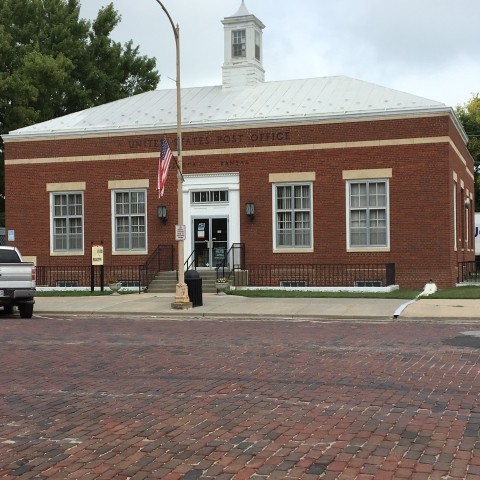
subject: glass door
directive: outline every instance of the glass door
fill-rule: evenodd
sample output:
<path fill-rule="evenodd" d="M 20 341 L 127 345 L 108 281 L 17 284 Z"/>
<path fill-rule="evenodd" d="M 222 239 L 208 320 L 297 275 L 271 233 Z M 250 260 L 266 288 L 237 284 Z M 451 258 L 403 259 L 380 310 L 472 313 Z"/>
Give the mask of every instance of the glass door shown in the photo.
<path fill-rule="evenodd" d="M 212 263 L 215 268 L 222 264 L 225 258 L 226 253 L 228 248 L 227 229 L 228 225 L 227 218 L 212 218 L 211 221 L 212 243 Z"/>
<path fill-rule="evenodd" d="M 210 218 L 199 218 L 193 220 L 195 263 L 196 268 L 215 268 L 223 262 L 228 246 L 228 218 Z"/>
<path fill-rule="evenodd" d="M 210 233 L 210 223 L 208 218 L 203 218 L 201 219 L 194 219 L 193 224 L 194 240 L 195 262 L 196 267 L 210 267 L 209 253 Z"/>

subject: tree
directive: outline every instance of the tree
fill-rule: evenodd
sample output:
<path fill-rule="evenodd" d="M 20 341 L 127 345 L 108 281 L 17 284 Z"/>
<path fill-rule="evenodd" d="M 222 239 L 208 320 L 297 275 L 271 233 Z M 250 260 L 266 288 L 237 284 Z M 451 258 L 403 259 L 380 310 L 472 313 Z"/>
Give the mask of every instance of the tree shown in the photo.
<path fill-rule="evenodd" d="M 480 212 L 480 97 L 477 92 L 464 106 L 458 106 L 456 110 L 457 115 L 463 126 L 469 138 L 467 146 L 474 160 L 475 172 L 475 211 Z"/>
<path fill-rule="evenodd" d="M 155 59 L 139 55 L 139 47 L 134 47 L 132 40 L 123 45 L 110 39 L 110 34 L 122 19 L 111 4 L 99 10 L 96 19 L 92 22 L 80 18 L 80 0 L 0 0 L 0 135 L 12 130 L 147 91 L 155 89 L 159 81 Z M 0 188 L 3 193 L 3 144 L 0 140 Z M 2 196 L 0 192 L 0 212 L 4 212 Z"/>

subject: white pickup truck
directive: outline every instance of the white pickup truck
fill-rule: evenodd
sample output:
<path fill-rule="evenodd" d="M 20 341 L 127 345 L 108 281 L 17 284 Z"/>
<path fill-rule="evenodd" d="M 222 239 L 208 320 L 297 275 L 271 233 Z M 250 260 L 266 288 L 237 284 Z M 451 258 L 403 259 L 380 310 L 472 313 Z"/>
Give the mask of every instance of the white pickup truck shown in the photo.
<path fill-rule="evenodd" d="M 34 298 L 36 291 L 36 272 L 34 263 L 24 262 L 20 253 L 16 247 L 0 246 L 0 306 L 3 306 L 6 314 L 13 314 L 14 305 L 18 307 L 21 318 L 31 318 L 33 313 Z"/>

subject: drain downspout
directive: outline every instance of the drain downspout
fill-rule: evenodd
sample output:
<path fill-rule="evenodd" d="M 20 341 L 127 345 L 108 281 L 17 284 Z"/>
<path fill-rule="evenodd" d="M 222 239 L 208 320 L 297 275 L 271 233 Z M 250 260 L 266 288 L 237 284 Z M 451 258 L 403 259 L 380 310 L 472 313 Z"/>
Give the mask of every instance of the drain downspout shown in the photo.
<path fill-rule="evenodd" d="M 422 292 L 415 297 L 414 299 L 407 302 L 399 306 L 395 311 L 393 315 L 393 318 L 397 319 L 400 315 L 407 307 L 415 302 L 422 296 L 427 296 L 432 294 L 436 292 L 437 291 L 437 287 L 435 283 L 434 283 L 432 279 L 430 279 L 428 283 L 425 286 Z"/>

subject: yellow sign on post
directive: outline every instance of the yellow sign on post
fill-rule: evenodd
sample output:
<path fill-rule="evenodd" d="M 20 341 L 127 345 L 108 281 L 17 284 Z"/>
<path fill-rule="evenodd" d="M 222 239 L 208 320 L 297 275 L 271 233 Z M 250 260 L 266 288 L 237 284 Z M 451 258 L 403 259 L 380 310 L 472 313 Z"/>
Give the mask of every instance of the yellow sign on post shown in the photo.
<path fill-rule="evenodd" d="M 93 245 L 92 248 L 92 265 L 95 266 L 102 266 L 104 261 L 104 250 L 103 245 Z"/>

